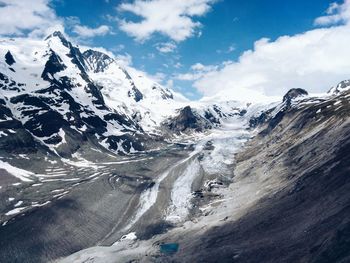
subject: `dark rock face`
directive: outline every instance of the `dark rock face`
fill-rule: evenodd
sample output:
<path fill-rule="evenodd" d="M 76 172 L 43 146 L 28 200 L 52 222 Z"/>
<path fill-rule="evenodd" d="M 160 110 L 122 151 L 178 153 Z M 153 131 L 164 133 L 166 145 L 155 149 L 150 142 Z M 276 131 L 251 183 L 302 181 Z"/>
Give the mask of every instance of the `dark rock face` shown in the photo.
<path fill-rule="evenodd" d="M 126 128 L 128 127 L 132 127 L 140 131 L 142 131 L 142 127 L 141 127 L 131 119 L 127 116 L 116 112 L 112 112 L 105 115 L 104 116 L 104 120 L 107 121 L 117 122 L 117 123 L 122 125 Z"/>
<path fill-rule="evenodd" d="M 35 141 L 33 137 L 23 126 L 21 122 L 16 119 L 13 115 L 10 109 L 7 107 L 5 99 L 1 98 L 0 99 L 0 150 L 9 153 L 19 154 L 22 153 L 32 153 L 36 152 L 40 145 Z"/>
<path fill-rule="evenodd" d="M 68 126 L 68 123 L 63 119 L 62 115 L 55 111 L 50 110 L 42 114 L 36 116 L 36 118 L 31 119 L 25 123 L 24 127 L 29 130 L 35 135 L 41 137 L 47 137 L 52 135 L 55 133 L 59 132 L 60 128 L 61 128 L 66 125 Z"/>
<path fill-rule="evenodd" d="M 51 50 L 51 54 L 47 62 L 46 62 L 44 70 L 41 76 L 44 80 L 48 80 L 49 81 L 52 79 L 54 74 L 59 72 L 62 71 L 67 68 L 62 62 L 62 60 L 55 52 Z"/>
<path fill-rule="evenodd" d="M 187 129 L 191 129 L 197 131 L 201 131 L 201 130 L 210 128 L 210 124 L 204 119 L 199 116 L 199 115 L 195 114 L 190 106 L 187 106 L 180 110 L 180 111 L 177 117 L 173 118 L 168 125 L 169 129 L 176 132 L 183 132 L 187 130 Z"/>
<path fill-rule="evenodd" d="M 22 128 L 10 128 L 16 131 L 15 133 L 4 132 L 8 134 L 7 135 L 0 138 L 0 147 L 1 151 L 5 151 L 8 153 L 16 154 L 27 153 L 33 153 L 37 152 L 40 147 L 40 145 L 35 141 L 33 137 L 29 132 Z M 20 125 L 19 121 L 17 124 Z"/>
<path fill-rule="evenodd" d="M 90 82 L 89 82 L 87 86 L 85 86 L 85 90 L 86 92 L 91 94 L 93 98 L 93 102 L 97 107 L 99 109 L 107 109 L 106 105 L 105 104 L 103 96 L 100 90 L 94 83 Z"/>
<path fill-rule="evenodd" d="M 114 60 L 104 53 L 89 49 L 90 50 L 86 50 L 83 54 L 83 56 L 87 62 L 89 69 L 93 71 L 95 73 L 104 72 L 104 71 L 108 65 L 110 65 Z"/>
<path fill-rule="evenodd" d="M 251 128 L 255 128 L 259 126 L 259 125 L 263 125 L 265 122 L 271 118 L 271 113 L 273 112 L 274 108 L 260 113 L 260 115 L 251 117 L 249 121 L 250 126 Z"/>
<path fill-rule="evenodd" d="M 213 115 L 210 111 L 206 111 L 204 114 L 204 117 L 212 123 L 219 124 L 220 124 L 220 120 Z"/>
<path fill-rule="evenodd" d="M 14 64 L 16 62 L 12 55 L 10 51 L 8 51 L 5 55 L 5 62 L 10 66 Z"/>
<path fill-rule="evenodd" d="M 143 94 L 134 86 L 131 91 L 128 91 L 128 96 L 134 98 L 135 101 L 138 102 L 143 99 Z"/>
<path fill-rule="evenodd" d="M 138 138 L 134 136 L 126 134 L 125 135 L 119 136 L 109 136 L 107 139 L 107 143 L 109 143 L 110 147 L 110 149 L 114 151 L 118 151 L 118 153 L 123 155 L 124 154 L 130 152 L 134 151 L 132 150 L 140 151 L 144 150 L 144 146 L 142 145 L 142 141 Z"/>
<path fill-rule="evenodd" d="M 0 89 L 4 90 L 15 91 L 19 92 L 24 91 L 24 88 L 22 88 L 26 85 L 20 83 L 16 83 L 16 82 L 8 78 L 9 77 L 5 75 L 0 72 Z"/>
<path fill-rule="evenodd" d="M 305 96 L 309 94 L 308 93 L 307 91 L 303 89 L 298 88 L 296 89 L 292 89 L 287 92 L 284 96 L 283 98 L 283 102 L 287 102 L 285 103 L 290 104 L 292 100 L 296 98 L 301 96 Z"/>

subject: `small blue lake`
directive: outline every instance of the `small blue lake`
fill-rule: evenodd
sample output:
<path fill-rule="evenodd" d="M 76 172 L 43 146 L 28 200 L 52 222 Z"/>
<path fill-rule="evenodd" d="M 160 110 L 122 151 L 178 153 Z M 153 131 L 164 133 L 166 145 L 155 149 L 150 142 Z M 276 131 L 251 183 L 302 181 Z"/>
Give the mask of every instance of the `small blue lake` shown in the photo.
<path fill-rule="evenodd" d="M 161 244 L 160 247 L 160 252 L 164 254 L 174 254 L 178 251 L 179 247 L 179 244 L 177 243 L 164 243 L 166 244 Z"/>

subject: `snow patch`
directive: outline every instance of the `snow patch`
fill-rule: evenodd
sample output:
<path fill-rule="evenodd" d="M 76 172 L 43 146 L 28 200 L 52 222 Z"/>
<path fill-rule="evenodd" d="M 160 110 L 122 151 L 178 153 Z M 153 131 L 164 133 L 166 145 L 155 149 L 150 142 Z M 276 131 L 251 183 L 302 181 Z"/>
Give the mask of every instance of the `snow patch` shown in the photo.
<path fill-rule="evenodd" d="M 35 174 L 29 171 L 24 170 L 13 166 L 8 163 L 4 162 L 0 160 L 0 169 L 2 169 L 6 170 L 6 171 L 22 181 L 26 182 L 30 182 L 33 181 L 29 178 L 31 177 L 35 175 Z"/>

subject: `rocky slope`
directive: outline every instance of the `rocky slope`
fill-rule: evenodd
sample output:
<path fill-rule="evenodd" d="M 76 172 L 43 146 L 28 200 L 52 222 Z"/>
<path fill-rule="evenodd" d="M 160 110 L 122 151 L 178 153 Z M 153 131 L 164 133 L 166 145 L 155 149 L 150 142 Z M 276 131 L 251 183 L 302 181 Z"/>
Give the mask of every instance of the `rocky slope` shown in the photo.
<path fill-rule="evenodd" d="M 341 85 L 343 90 L 336 92 L 331 90 L 329 94 L 322 97 L 305 97 L 306 91 L 293 90 L 288 93 L 282 103 L 258 114 L 249 123 L 254 126 L 255 135 L 235 157 L 232 169 L 232 180 L 227 188 L 222 188 L 215 180 L 193 193 L 194 212 L 186 222 L 178 223 L 175 228 L 171 228 L 152 236 L 143 236 L 140 229 L 133 229 L 135 233 L 126 236 L 110 247 L 97 247 L 84 250 L 69 257 L 61 262 L 83 262 L 88 258 L 94 262 L 127 262 L 131 260 L 138 262 L 318 262 L 348 262 L 350 258 L 349 234 L 350 218 L 349 200 L 350 181 L 348 176 L 350 169 L 348 160 L 350 156 L 349 139 L 350 120 L 349 116 L 350 98 L 349 86 Z M 203 157 L 198 157 L 199 164 L 204 168 Z M 207 149 L 217 147 L 215 143 Z"/>
<path fill-rule="evenodd" d="M 244 182 L 244 187 L 256 190 L 249 192 L 252 204 L 241 205 L 247 210 L 238 217 L 234 216 L 238 211 L 230 211 L 224 223 L 218 223 L 212 228 L 202 233 L 184 237 L 177 240 L 183 247 L 175 257 L 164 257 L 158 262 L 188 262 L 192 260 L 203 262 L 348 262 L 350 258 L 349 234 L 350 220 L 349 196 L 350 184 L 349 176 L 350 169 L 348 160 L 350 156 L 350 114 L 350 91 L 346 89 L 335 93 L 332 88 L 330 96 L 319 98 L 299 98 L 290 104 L 285 103 L 275 116 L 261 124 L 258 135 L 246 145 L 245 149 L 236 156 L 235 176 L 233 185 Z"/>

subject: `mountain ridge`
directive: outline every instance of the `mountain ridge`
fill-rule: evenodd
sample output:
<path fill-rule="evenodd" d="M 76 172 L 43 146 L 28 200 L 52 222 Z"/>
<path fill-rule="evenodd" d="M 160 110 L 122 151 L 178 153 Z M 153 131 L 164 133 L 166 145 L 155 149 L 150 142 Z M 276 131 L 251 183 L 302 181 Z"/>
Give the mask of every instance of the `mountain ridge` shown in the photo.
<path fill-rule="evenodd" d="M 38 139 L 56 153 L 54 142 L 60 142 L 58 132 L 62 125 L 72 128 L 85 137 L 83 129 L 89 129 L 90 133 L 95 129 L 95 140 L 106 149 L 115 153 L 124 153 L 133 148 L 132 143 L 139 145 L 137 150 L 146 150 L 138 142 L 130 137 L 124 140 L 117 136 L 136 133 L 147 137 L 155 132 L 161 135 L 162 123 L 168 118 L 176 115 L 178 110 L 192 104 L 182 99 L 178 100 L 178 95 L 141 75 L 139 71 L 129 72 L 123 68 L 112 58 L 102 52 L 89 49 L 82 53 L 79 49 L 69 42 L 61 32 L 57 31 L 48 36 L 44 41 L 31 41 L 32 46 L 26 54 L 16 54 L 16 40 L 0 43 L 7 48 L 14 62 L 9 68 L 3 65 L 0 71 L 2 75 L 3 83 L 1 87 L 3 95 L 8 99 L 10 110 L 17 113 L 16 117 L 36 138 L 54 136 L 58 139 L 44 140 Z M 218 112 L 218 107 L 213 105 L 199 105 L 199 114 L 204 114 L 204 119 L 212 126 L 210 118 L 217 124 L 219 118 L 227 114 Z M 43 125 L 39 118 L 48 119 L 56 119 L 55 123 L 60 125 L 49 133 L 39 134 L 33 127 Z M 37 119 L 38 123 L 30 125 L 26 122 L 30 115 L 31 121 Z M 203 111 L 203 107 L 212 107 L 212 110 Z M 46 118 L 44 114 L 40 114 L 41 111 L 49 111 Z M 22 104 L 27 106 L 19 108 L 15 105 Z M 25 77 L 31 81 L 22 82 Z M 55 99 L 46 96 L 56 95 Z M 119 150 L 117 145 L 124 145 Z M 65 155 L 74 154 L 66 151 Z M 27 116 L 21 116 L 27 114 L 33 113 Z"/>

